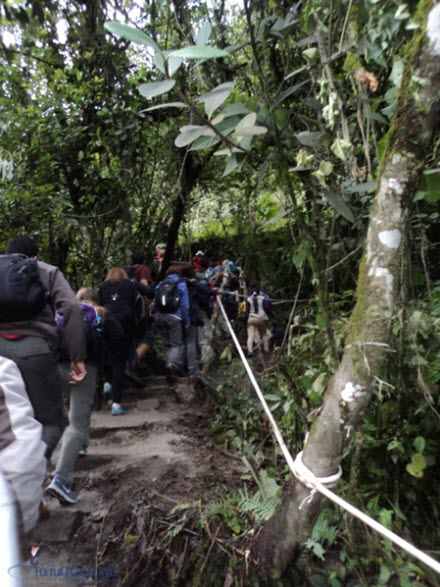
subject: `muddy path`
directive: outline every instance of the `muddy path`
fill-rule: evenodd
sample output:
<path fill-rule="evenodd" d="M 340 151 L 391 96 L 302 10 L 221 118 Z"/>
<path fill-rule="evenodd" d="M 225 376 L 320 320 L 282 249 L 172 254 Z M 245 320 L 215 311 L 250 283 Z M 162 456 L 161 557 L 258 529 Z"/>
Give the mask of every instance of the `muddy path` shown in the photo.
<path fill-rule="evenodd" d="M 75 505 L 62 507 L 55 499 L 49 499 L 50 518 L 40 522 L 32 535 L 32 543 L 40 548 L 35 564 L 26 569 L 26 586 L 81 585 L 162 585 L 193 584 L 179 581 L 179 562 L 174 555 L 167 557 L 176 568 L 158 572 L 158 542 L 168 535 L 167 524 L 173 524 L 169 514 L 184 509 L 195 503 L 201 504 L 220 498 L 224 488 L 239 487 L 244 468 L 240 460 L 218 448 L 210 438 L 207 414 L 214 408 L 211 402 L 184 378 L 171 388 L 162 376 L 154 375 L 144 379 L 143 388 L 128 388 L 124 393 L 125 416 L 111 417 L 110 406 L 104 406 L 100 412 L 93 412 L 90 443 L 87 457 L 78 458 L 75 483 L 80 499 Z M 182 541 L 181 568 L 188 550 L 188 542 Z M 131 551 L 136 552 L 135 560 L 131 560 Z M 142 564 L 142 569 L 133 569 Z"/>

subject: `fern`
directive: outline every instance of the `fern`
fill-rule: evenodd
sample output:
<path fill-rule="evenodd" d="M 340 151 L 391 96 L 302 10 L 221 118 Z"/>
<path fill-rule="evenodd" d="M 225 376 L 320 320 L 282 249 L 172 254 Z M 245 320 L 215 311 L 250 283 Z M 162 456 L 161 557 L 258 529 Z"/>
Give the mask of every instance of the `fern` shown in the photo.
<path fill-rule="evenodd" d="M 246 487 L 239 492 L 239 497 L 238 508 L 243 512 L 250 514 L 257 524 L 264 522 L 272 516 L 279 503 L 281 490 L 275 480 L 268 475 L 266 471 L 263 470 L 259 472 L 257 480 L 259 489 L 254 495 L 250 496 Z"/>

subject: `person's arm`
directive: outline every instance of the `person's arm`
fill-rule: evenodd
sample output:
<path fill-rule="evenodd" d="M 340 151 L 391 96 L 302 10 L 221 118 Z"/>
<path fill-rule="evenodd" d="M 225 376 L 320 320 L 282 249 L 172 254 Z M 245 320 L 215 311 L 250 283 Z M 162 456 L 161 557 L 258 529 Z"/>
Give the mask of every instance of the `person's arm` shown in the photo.
<path fill-rule="evenodd" d="M 53 306 L 63 317 L 63 334 L 68 352 L 71 359 L 74 364 L 72 368 L 76 376 L 81 377 L 78 381 L 84 378 L 85 374 L 80 376 L 84 369 L 82 365 L 86 357 L 86 329 L 82 314 L 74 294 L 69 284 L 60 270 L 57 268 L 53 271 L 51 271 L 49 293 L 51 302 Z"/>
<path fill-rule="evenodd" d="M 143 295 L 149 299 L 153 299 L 155 294 L 155 292 L 154 288 L 148 285 L 149 284 L 145 285 L 141 282 L 134 282 L 134 284 L 137 290 Z"/>
<path fill-rule="evenodd" d="M 178 288 L 181 293 L 181 303 L 180 308 L 181 306 L 182 319 L 186 326 L 190 326 L 191 322 L 190 321 L 190 306 L 188 290 L 186 283 L 180 281 Z"/>

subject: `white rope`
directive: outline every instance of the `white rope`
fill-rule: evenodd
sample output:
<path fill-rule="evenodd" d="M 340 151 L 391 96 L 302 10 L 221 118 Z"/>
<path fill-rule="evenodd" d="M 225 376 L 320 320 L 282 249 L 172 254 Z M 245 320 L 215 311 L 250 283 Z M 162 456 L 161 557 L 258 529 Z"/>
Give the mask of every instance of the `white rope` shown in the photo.
<path fill-rule="evenodd" d="M 440 574 L 440 563 L 434 559 L 359 510 L 332 492 L 329 488 L 335 486 L 342 473 L 340 465 L 337 473 L 327 477 L 319 478 L 302 462 L 302 452 L 293 460 L 274 418 L 252 371 L 226 313 L 221 300 L 217 298 L 221 310 L 233 340 L 246 370 L 264 410 L 269 420 L 278 443 L 291 471 L 299 481 L 312 490 L 310 494 L 300 505 L 300 509 L 306 501 L 310 502 L 317 491 L 390 540 Z"/>

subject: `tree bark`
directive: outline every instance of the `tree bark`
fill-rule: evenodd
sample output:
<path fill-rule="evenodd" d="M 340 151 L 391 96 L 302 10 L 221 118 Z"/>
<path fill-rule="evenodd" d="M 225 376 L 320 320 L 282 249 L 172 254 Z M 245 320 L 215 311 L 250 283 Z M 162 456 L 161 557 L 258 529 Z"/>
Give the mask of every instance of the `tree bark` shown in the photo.
<path fill-rule="evenodd" d="M 390 324 L 397 295 L 402 238 L 405 230 L 411 200 L 418 187 L 426 156 L 431 147 L 440 112 L 440 4 L 431 0 L 420 0 L 416 18 L 420 28 L 408 46 L 403 79 L 395 113 L 388 137 L 388 146 L 378 176 L 378 188 L 372 208 L 365 248 L 359 271 L 357 290 L 357 300 L 350 323 L 343 358 L 327 389 L 320 414 L 311 428 L 303 453 L 304 464 L 318 477 L 330 476 L 336 472 L 341 461 L 344 447 L 352 436 L 372 395 L 378 375 L 386 360 Z M 264 525 L 253 545 L 251 558 L 258 561 L 257 573 L 263 580 L 269 582 L 281 577 L 303 541 L 310 533 L 320 506 L 320 498 L 318 494 L 299 511 L 298 506 L 311 491 L 298 482 L 290 482 L 284 492 L 282 502 L 272 518 Z"/>

